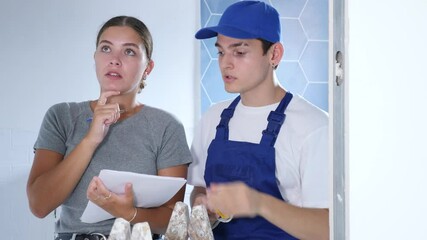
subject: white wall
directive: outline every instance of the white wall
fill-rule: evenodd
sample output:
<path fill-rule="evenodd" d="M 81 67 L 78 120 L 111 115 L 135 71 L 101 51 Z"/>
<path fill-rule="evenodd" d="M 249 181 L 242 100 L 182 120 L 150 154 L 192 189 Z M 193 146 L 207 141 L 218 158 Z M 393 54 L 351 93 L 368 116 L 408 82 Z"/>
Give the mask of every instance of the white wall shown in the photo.
<path fill-rule="evenodd" d="M 99 93 L 98 84 L 95 77 L 93 55 L 95 48 L 95 40 L 97 32 L 102 24 L 111 17 L 118 15 L 133 15 L 144 21 L 150 29 L 154 39 L 154 55 L 155 67 L 147 80 L 147 86 L 139 97 L 141 102 L 170 111 L 178 117 L 185 126 L 189 143 L 191 142 L 194 121 L 198 116 L 198 84 L 199 74 L 197 60 L 199 45 L 193 36 L 199 26 L 199 1 L 172 1 L 127 0 L 115 1 L 91 0 L 75 0 L 71 1 L 59 0 L 26 1 L 22 0 L 1 0 L 0 5 L 0 61 L 1 77 L 0 110 L 0 233 L 8 239 L 52 239 L 53 229 L 52 215 L 42 221 L 32 216 L 28 208 L 25 191 L 25 186 L 29 169 L 33 158 L 32 147 L 44 114 L 48 107 L 55 103 L 67 101 L 80 101 L 97 98 Z"/>
<path fill-rule="evenodd" d="M 427 0 L 392 1 L 348 0 L 349 8 L 349 129 L 349 184 L 350 240 L 389 239 L 427 239 L 427 234 L 425 230 L 427 211 L 427 173 L 427 142 L 425 138 L 427 133 L 427 93 L 426 61 L 427 51 L 427 31 L 426 24 Z"/>

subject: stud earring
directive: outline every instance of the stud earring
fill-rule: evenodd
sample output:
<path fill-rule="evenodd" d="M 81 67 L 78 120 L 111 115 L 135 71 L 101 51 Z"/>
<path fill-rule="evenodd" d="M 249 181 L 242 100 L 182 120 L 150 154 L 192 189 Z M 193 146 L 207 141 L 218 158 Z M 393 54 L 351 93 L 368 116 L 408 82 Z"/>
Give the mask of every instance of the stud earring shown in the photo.
<path fill-rule="evenodd" d="M 272 65 L 272 69 L 275 69 L 273 70 L 277 69 L 278 65 L 279 64 L 273 63 L 272 63 L 271 67 Z"/>

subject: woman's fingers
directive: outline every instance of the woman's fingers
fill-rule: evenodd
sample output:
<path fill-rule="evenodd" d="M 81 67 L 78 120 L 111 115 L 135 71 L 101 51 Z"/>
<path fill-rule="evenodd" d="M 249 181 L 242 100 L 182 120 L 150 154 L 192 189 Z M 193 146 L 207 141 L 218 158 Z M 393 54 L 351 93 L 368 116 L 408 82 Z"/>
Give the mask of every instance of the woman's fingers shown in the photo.
<path fill-rule="evenodd" d="M 96 108 L 94 113 L 96 118 L 100 119 L 102 123 L 108 126 L 114 123 L 119 119 L 120 115 L 119 105 L 117 104 L 108 104 L 106 105 L 102 105 Z"/>
<path fill-rule="evenodd" d="M 98 200 L 99 196 L 98 192 L 97 191 L 97 187 L 96 183 L 92 178 L 92 180 L 88 186 L 87 193 L 87 198 L 93 202 L 97 200 Z"/>
<path fill-rule="evenodd" d="M 106 188 L 102 181 L 99 177 L 95 176 L 90 183 L 88 187 L 87 194 L 87 198 L 93 202 L 97 204 L 104 203 L 109 200 L 114 195 L 111 191 Z"/>
<path fill-rule="evenodd" d="M 118 91 L 105 91 L 107 92 L 102 92 L 98 100 L 98 104 L 100 105 L 104 105 L 108 103 L 107 102 L 109 97 L 118 95 L 121 93 Z"/>
<path fill-rule="evenodd" d="M 113 120 L 116 119 L 117 115 L 117 113 L 118 115 L 120 110 L 118 104 L 108 104 L 107 106 L 108 99 L 109 97 L 118 95 L 121 93 L 118 91 L 105 91 L 107 92 L 102 92 L 98 100 L 97 106 L 95 110 L 100 109 L 105 110 L 103 111 L 111 115 L 106 117 L 108 117 L 107 122 L 109 119 L 109 123 L 115 122 L 111 120 Z"/>
<path fill-rule="evenodd" d="M 97 106 L 96 106 L 95 110 L 95 114 L 101 118 L 103 124 L 107 125 L 108 126 L 114 123 L 119 119 L 120 115 L 120 109 L 118 104 L 108 104 L 108 100 L 110 97 L 119 95 L 121 93 L 118 91 L 105 91 L 107 92 L 102 92 L 98 100 Z"/>
<path fill-rule="evenodd" d="M 88 136 L 94 143 L 101 143 L 108 132 L 110 125 L 116 123 L 120 117 L 120 111 L 118 103 L 108 103 L 110 97 L 119 95 L 121 93 L 118 91 L 107 91 L 101 93 L 97 103 L 94 109 L 93 117 L 88 119 L 90 123 L 90 128 Z"/>

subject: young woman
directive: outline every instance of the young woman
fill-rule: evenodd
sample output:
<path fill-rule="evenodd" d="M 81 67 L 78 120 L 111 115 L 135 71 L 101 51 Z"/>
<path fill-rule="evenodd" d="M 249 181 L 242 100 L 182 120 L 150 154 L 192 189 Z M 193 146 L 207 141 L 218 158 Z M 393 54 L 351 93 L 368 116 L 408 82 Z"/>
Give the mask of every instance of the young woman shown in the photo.
<path fill-rule="evenodd" d="M 111 19 L 104 24 L 98 33 L 94 57 L 96 65 L 96 73 L 100 87 L 100 99 L 76 103 L 62 103 L 54 105 L 47 111 L 34 147 L 35 155 L 27 186 L 27 192 L 31 210 L 35 216 L 43 218 L 61 205 L 61 215 L 55 226 L 56 239 L 103 239 L 97 236 L 108 235 L 114 222 L 114 218 L 92 224 L 80 222 L 80 218 L 88 202 L 91 201 L 115 217 L 121 217 L 133 223 L 147 221 L 150 225 L 153 233 L 163 233 L 167 227 L 175 202 L 184 200 L 185 186 L 162 206 L 144 209 L 135 207 L 132 185 L 127 183 L 123 195 L 115 194 L 108 190 L 97 176 L 102 169 L 108 169 L 163 176 L 170 176 L 186 178 L 188 165 L 191 161 L 191 155 L 186 140 L 183 125 L 168 112 L 139 103 L 136 99 L 137 94 L 144 88 L 144 81 L 153 69 L 154 63 L 152 59 L 153 44 L 151 35 L 144 23 L 134 17 L 119 16 Z"/>

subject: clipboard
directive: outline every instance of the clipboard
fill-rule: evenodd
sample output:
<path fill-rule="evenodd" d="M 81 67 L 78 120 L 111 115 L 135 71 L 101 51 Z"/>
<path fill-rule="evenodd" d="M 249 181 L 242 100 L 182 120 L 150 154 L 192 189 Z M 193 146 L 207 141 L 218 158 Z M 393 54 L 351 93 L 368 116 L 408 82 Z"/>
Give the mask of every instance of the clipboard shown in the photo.
<path fill-rule="evenodd" d="M 99 175 L 105 186 L 112 192 L 116 194 L 124 194 L 125 183 L 132 183 L 135 196 L 135 201 L 136 207 L 150 208 L 151 207 L 157 207 L 163 204 L 173 197 L 186 182 L 184 178 L 160 176 L 121 171 L 102 169 Z M 92 202 L 89 201 L 81 217 L 81 221 L 87 223 L 93 223 L 113 218 L 115 217 Z"/>

